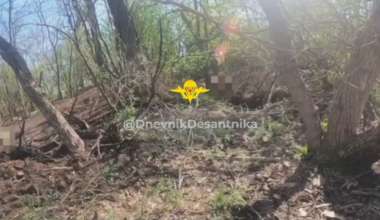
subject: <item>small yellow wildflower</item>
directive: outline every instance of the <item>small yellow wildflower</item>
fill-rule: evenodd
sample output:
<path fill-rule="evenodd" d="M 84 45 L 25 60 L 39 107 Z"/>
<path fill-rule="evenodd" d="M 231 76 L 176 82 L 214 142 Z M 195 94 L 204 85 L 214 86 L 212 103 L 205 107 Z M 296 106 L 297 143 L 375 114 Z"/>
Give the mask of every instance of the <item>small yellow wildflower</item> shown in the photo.
<path fill-rule="evenodd" d="M 327 132 L 328 124 L 327 122 L 322 122 L 322 128 L 324 132 Z"/>

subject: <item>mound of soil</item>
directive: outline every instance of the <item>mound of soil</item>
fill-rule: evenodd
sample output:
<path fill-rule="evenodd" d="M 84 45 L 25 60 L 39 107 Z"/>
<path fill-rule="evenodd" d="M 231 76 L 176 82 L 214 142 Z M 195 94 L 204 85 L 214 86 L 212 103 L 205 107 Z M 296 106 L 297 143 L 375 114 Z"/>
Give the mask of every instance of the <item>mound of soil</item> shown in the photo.
<path fill-rule="evenodd" d="M 80 94 L 76 97 L 64 99 L 53 103 L 57 109 L 61 112 L 71 125 L 73 125 L 78 131 L 78 133 L 86 129 L 86 126 L 90 125 L 95 126 L 101 124 L 106 117 L 112 113 L 112 108 L 107 103 L 104 97 L 100 93 L 97 88 L 90 88 L 90 89 Z M 39 111 L 32 112 L 31 116 L 25 120 L 24 134 L 22 140 L 23 146 L 30 148 L 41 148 L 59 142 L 57 134 L 44 117 Z M 17 137 L 21 131 L 23 122 L 18 123 L 4 128 L 13 130 Z M 0 151 L 2 151 L 1 147 Z"/>

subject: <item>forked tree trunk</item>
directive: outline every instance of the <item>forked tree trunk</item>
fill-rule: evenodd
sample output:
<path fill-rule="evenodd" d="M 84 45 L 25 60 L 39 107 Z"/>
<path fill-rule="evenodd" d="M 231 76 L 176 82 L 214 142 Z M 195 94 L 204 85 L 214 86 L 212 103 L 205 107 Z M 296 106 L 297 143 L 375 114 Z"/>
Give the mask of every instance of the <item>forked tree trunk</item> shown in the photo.
<path fill-rule="evenodd" d="M 360 117 L 364 110 L 367 101 L 371 92 L 376 79 L 380 72 L 380 44 L 379 40 L 380 32 L 380 7 L 374 7 L 372 14 L 364 27 L 358 31 L 354 44 L 354 50 L 352 54 L 351 60 L 348 66 L 344 77 L 341 81 L 338 89 L 338 93 L 335 98 L 334 103 L 330 112 L 328 123 L 328 130 L 324 144 L 327 148 L 328 152 L 336 153 L 340 158 L 352 161 L 365 158 L 370 161 L 370 157 L 377 158 L 380 147 L 380 127 L 371 130 L 363 134 L 357 135 L 357 131 L 360 123 Z"/>
<path fill-rule="evenodd" d="M 322 133 L 319 116 L 318 115 L 318 110 L 313 101 L 309 91 L 308 91 L 299 71 L 296 60 L 296 52 L 292 45 L 291 38 L 285 19 L 279 5 L 278 0 L 259 0 L 259 2 L 266 15 L 269 24 L 269 28 L 274 42 L 276 46 L 275 57 L 276 65 L 281 80 L 288 89 L 293 99 L 297 106 L 304 123 L 306 138 L 310 148 L 315 148 L 320 146 Z"/>
<path fill-rule="evenodd" d="M 350 62 L 346 70 L 344 78 L 340 82 L 338 90 L 338 94 L 335 98 L 329 117 L 329 130 L 326 139 L 326 146 L 333 147 L 339 145 L 357 133 L 360 121 L 360 117 L 364 110 L 367 101 L 371 92 L 376 79 L 380 72 L 380 65 L 379 61 L 380 57 L 380 46 L 379 42 L 380 28 L 380 12 L 379 1 L 375 0 L 372 13 L 366 24 L 357 32 L 353 51 Z"/>
<path fill-rule="evenodd" d="M 341 81 L 329 116 L 328 125 L 328 132 L 324 141 L 328 151 L 334 153 L 343 159 L 353 161 L 364 159 L 368 161 L 379 159 L 380 141 L 380 126 L 357 136 L 357 132 L 360 122 L 360 118 L 375 82 L 380 72 L 380 37 L 380 7 L 375 7 L 369 19 L 363 28 L 358 31 L 354 44 L 354 50 L 349 64 L 344 77 Z"/>
<path fill-rule="evenodd" d="M 0 55 L 11 67 L 14 71 L 17 78 L 24 90 L 28 95 L 30 99 L 36 106 L 51 125 L 57 132 L 61 138 L 64 144 L 74 153 L 78 153 L 82 155 L 84 153 L 85 147 L 84 143 L 78 135 L 72 128 L 65 119 L 62 115 L 51 103 L 46 96 L 38 86 L 34 80 L 29 69 L 25 61 L 15 48 L 4 39 L 5 38 L 0 37 Z"/>
<path fill-rule="evenodd" d="M 340 80 L 337 94 L 334 101 L 328 120 L 328 132 L 326 138 L 326 142 L 327 146 L 334 147 L 344 142 L 354 135 L 356 135 L 360 122 L 360 117 L 364 110 L 367 101 L 371 92 L 376 79 L 380 72 L 380 44 L 379 40 L 380 32 L 380 10 L 374 10 L 370 18 L 364 27 L 360 29 L 357 33 L 350 62 L 346 70 L 344 77 Z"/>
<path fill-rule="evenodd" d="M 330 112 L 328 123 L 328 131 L 325 137 L 323 144 L 326 155 L 346 160 L 359 160 L 367 157 L 373 159 L 378 158 L 377 152 L 380 144 L 380 127 L 373 129 L 362 134 L 357 135 L 357 129 L 360 122 L 360 117 L 365 107 L 376 78 L 379 74 L 380 70 L 380 45 L 378 36 L 380 36 L 380 8 L 377 7 L 364 27 L 358 31 L 354 44 L 354 51 L 344 77 L 341 79 L 336 97 Z M 299 74 L 289 34 L 289 31 L 277 0 L 259 0 L 268 20 L 273 39 L 278 50 L 277 62 L 279 71 L 284 79 L 284 83 L 289 89 L 292 97 L 297 104 L 306 128 L 305 130 L 309 145 L 318 146 L 318 136 L 321 132 L 315 130 L 319 121 L 312 109 L 313 104 L 310 97 L 307 92 L 304 84 Z"/>

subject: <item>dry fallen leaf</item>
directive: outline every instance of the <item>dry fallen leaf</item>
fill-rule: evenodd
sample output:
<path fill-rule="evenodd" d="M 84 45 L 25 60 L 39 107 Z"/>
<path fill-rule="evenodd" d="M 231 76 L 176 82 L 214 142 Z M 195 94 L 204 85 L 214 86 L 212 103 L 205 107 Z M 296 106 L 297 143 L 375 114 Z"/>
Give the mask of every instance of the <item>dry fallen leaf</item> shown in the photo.
<path fill-rule="evenodd" d="M 307 212 L 302 208 L 301 208 L 297 211 L 299 211 L 299 215 L 303 217 L 306 217 L 307 216 Z"/>
<path fill-rule="evenodd" d="M 326 217 L 333 218 L 341 220 L 345 220 L 346 219 L 342 216 L 337 214 L 333 211 L 328 210 L 324 210 L 322 214 Z"/>
<path fill-rule="evenodd" d="M 317 175 L 319 176 L 314 177 L 312 181 L 312 185 L 314 186 L 319 187 L 323 185 L 323 179 L 321 175 Z"/>
<path fill-rule="evenodd" d="M 265 191 L 269 191 L 270 189 L 268 185 L 269 184 L 264 184 L 263 188 Z"/>
<path fill-rule="evenodd" d="M 269 141 L 269 137 L 267 136 L 265 136 L 261 139 L 265 142 Z"/>
<path fill-rule="evenodd" d="M 316 205 L 315 208 L 319 208 L 331 206 L 331 203 L 323 203 L 325 204 Z"/>
<path fill-rule="evenodd" d="M 292 164 L 288 161 L 284 161 L 283 164 L 285 166 L 289 168 L 291 165 Z"/>

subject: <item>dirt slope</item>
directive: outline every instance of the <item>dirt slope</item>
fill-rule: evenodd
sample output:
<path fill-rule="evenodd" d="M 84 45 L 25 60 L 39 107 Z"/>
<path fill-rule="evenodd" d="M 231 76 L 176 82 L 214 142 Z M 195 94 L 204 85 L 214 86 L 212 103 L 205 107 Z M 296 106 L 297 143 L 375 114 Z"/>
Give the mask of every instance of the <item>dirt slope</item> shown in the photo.
<path fill-rule="evenodd" d="M 111 113 L 112 110 L 100 93 L 97 88 L 92 88 L 77 96 L 77 98 L 70 98 L 54 102 L 55 107 L 71 122 L 75 122 L 75 124 L 82 123 L 75 118 L 85 121 L 88 125 L 96 121 Z M 32 113 L 30 117 L 26 121 L 24 131 L 24 137 L 23 142 L 25 146 L 36 148 L 42 147 L 56 140 L 57 136 L 53 128 L 48 124 L 46 120 L 40 112 L 37 111 Z M 12 129 L 17 133 L 21 132 L 22 122 L 5 128 Z M 74 103 L 73 114 L 74 117 L 69 117 L 64 113 L 69 113 Z"/>

